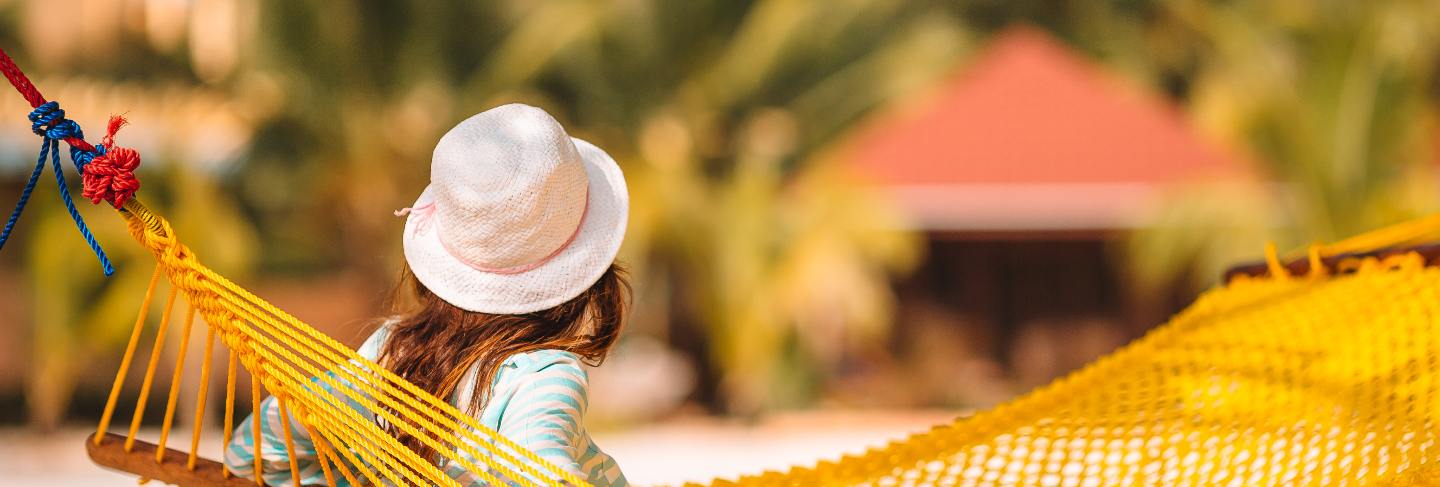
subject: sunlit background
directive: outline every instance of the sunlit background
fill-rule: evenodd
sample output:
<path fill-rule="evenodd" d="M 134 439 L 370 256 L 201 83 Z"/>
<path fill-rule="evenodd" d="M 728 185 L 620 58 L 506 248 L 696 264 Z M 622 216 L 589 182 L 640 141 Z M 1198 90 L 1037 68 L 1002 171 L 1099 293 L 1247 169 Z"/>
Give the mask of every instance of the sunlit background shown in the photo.
<path fill-rule="evenodd" d="M 576 135 L 605 147 L 624 167 L 632 195 L 631 225 L 622 254 L 637 284 L 636 314 L 610 361 L 592 373 L 591 426 L 634 482 L 701 480 L 852 452 L 1009 399 L 1086 363 L 1164 321 L 1233 264 L 1256 259 L 1268 240 L 1284 249 L 1335 238 L 1436 210 L 1440 83 L 1440 1 L 958 1 L 400 1 L 345 4 L 283 0 L 0 0 L 0 45 L 95 138 L 112 112 L 132 120 L 117 139 L 143 153 L 141 198 L 166 216 L 205 263 L 351 346 L 370 332 L 401 266 L 399 208 L 408 206 L 427 181 L 430 151 L 441 134 L 463 118 L 501 103 L 522 102 L 544 107 Z M 64 212 L 52 182 L 44 179 L 0 260 L 0 478 L 8 485 L 130 485 L 134 481 L 89 465 L 80 442 L 98 416 L 153 264 L 106 206 L 81 208 L 120 271 L 105 279 Z M 0 203 L 13 205 L 38 150 L 21 97 L 7 93 L 0 101 Z M 190 371 L 183 390 L 198 388 L 198 371 Z"/>

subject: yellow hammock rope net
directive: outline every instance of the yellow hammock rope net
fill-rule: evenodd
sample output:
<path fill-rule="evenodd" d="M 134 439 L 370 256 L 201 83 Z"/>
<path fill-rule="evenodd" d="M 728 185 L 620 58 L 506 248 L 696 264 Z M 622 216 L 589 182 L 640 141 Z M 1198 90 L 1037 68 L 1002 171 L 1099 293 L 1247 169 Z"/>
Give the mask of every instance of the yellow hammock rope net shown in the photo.
<path fill-rule="evenodd" d="M 234 422 L 237 362 L 250 373 L 252 408 L 258 409 L 262 389 L 277 398 L 282 417 L 296 420 L 313 439 L 328 484 L 342 477 L 352 485 L 459 485 L 433 463 L 417 456 L 379 426 L 374 418 L 363 416 L 349 404 L 363 405 L 393 427 L 411 434 L 449 460 L 495 485 L 502 479 L 522 485 L 587 485 L 584 481 L 552 465 L 477 422 L 471 416 L 425 392 L 200 264 L 189 250 L 177 240 L 169 224 L 132 198 L 121 211 L 133 236 L 156 256 L 157 263 L 95 436 L 89 440 L 91 455 L 97 462 L 167 482 L 204 484 L 236 481 L 215 462 L 200 462 L 195 453 L 204 421 L 206 390 L 212 371 L 213 348 L 217 337 L 229 349 L 223 441 L 228 444 Z M 183 295 L 188 306 L 179 323 L 180 345 L 157 446 L 141 445 L 152 454 L 154 466 L 135 461 L 136 439 L 167 334 L 173 332 L 177 299 Z M 120 392 L 146 325 L 145 320 L 162 274 L 171 282 L 127 436 L 107 435 Z M 166 452 L 179 394 L 178 387 L 196 314 L 208 325 L 189 453 Z M 282 421 L 287 450 L 294 451 L 290 420 Z M 164 464 L 167 457 L 184 458 L 184 473 Z M 261 445 L 260 421 L 254 422 L 252 445 Z M 299 486 L 298 470 L 292 463 L 293 481 Z M 265 467 L 256 455 L 256 473 Z"/>
<path fill-rule="evenodd" d="M 1240 273 L 1143 338 L 1069 376 L 1004 405 L 859 454 L 783 471 L 715 481 L 711 485 L 1406 485 L 1439 481 L 1437 427 L 1440 423 L 1440 268 L 1429 266 L 1440 253 L 1435 247 L 1399 248 L 1440 234 L 1440 215 L 1388 228 L 1332 245 L 1310 247 L 1309 257 L 1286 266 L 1271 246 L 1257 276 Z M 158 264 L 90 450 L 95 461 L 149 478 L 186 485 L 247 484 L 227 474 L 218 463 L 196 458 L 216 338 L 229 349 L 224 426 L 226 444 L 233 426 L 235 387 L 249 387 L 257 405 L 262 390 L 278 398 L 281 410 L 314 437 L 326 480 L 378 485 L 455 485 L 449 476 L 398 443 L 371 418 L 346 405 L 352 400 L 431 446 L 445 458 L 493 483 L 587 485 L 435 398 L 201 265 L 178 240 L 168 223 L 131 198 L 122 212 L 134 237 L 157 257 Z M 167 333 L 181 334 L 175 377 L 188 362 L 184 352 L 197 313 L 207 325 L 199 393 L 188 453 L 166 449 L 178 399 L 178 384 L 171 387 L 157 446 L 135 440 Z M 107 432 L 162 274 L 170 283 L 134 413 L 125 436 Z M 235 384 L 237 362 L 255 378 L 247 386 Z M 180 297 L 189 305 L 182 315 L 174 310 Z"/>

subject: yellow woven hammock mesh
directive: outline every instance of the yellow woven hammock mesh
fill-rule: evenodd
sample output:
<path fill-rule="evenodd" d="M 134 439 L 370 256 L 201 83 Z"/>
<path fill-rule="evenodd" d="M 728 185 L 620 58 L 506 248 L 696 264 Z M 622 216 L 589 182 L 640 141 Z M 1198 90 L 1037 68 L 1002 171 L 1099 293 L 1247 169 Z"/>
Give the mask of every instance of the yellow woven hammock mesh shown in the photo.
<path fill-rule="evenodd" d="M 716 485 L 1360 485 L 1438 482 L 1440 356 L 1440 272 L 1415 251 L 1342 258 L 1332 256 L 1416 243 L 1440 230 L 1440 217 L 1431 217 L 1376 232 L 1332 246 L 1311 246 L 1309 273 L 1292 276 L 1271 249 L 1266 277 L 1240 276 L 1206 294 L 1167 324 L 1080 371 L 1004 405 L 859 454 L 801 467 L 712 482 Z M 584 481 L 542 460 L 446 404 L 199 264 L 166 223 L 132 199 L 123 211 L 133 235 L 156 255 L 158 264 L 91 449 L 123 441 L 123 451 L 154 453 L 154 464 L 197 470 L 197 464 L 220 468 L 196 456 L 210 373 L 227 374 L 224 441 L 229 442 L 237 387 L 250 387 L 255 405 L 265 390 L 314 438 L 326 478 L 359 484 L 452 485 L 456 482 L 430 462 L 402 446 L 371 417 L 346 405 L 351 399 L 434 448 L 444 457 L 494 483 L 586 485 Z M 166 451 L 179 393 L 171 386 L 157 448 L 135 440 L 167 333 L 181 334 L 174 378 L 195 361 L 184 355 L 196 314 L 205 322 L 200 388 L 188 453 Z M 107 435 L 115 405 L 146 323 L 145 317 L 162 274 L 171 282 L 127 436 Z M 229 365 L 211 365 L 216 341 L 231 349 Z M 235 384 L 237 362 L 253 376 L 252 384 Z M 181 296 L 189 304 L 182 314 L 175 307 Z"/>

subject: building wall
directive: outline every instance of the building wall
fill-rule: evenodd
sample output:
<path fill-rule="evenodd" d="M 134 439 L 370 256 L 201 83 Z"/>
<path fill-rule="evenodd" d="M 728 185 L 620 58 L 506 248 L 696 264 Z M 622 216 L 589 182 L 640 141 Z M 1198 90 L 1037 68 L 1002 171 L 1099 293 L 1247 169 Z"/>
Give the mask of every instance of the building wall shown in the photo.
<path fill-rule="evenodd" d="M 1084 232 L 1080 233 L 1016 233 L 1012 234 L 930 233 L 926 265 L 898 284 L 899 304 L 896 337 L 897 355 L 916 361 L 939 362 L 932 366 L 950 371 L 948 385 L 942 371 L 939 387 L 952 389 L 940 402 L 958 402 L 976 406 L 988 405 L 1047 382 L 1077 368 L 1143 334 L 1190 301 L 1178 288 L 1143 294 L 1162 298 L 1142 299 L 1136 289 L 1129 289 L 1113 249 L 1115 234 Z M 937 343 L 957 342 L 950 350 L 936 350 Z M 939 360 L 918 357 L 926 354 L 946 357 Z"/>

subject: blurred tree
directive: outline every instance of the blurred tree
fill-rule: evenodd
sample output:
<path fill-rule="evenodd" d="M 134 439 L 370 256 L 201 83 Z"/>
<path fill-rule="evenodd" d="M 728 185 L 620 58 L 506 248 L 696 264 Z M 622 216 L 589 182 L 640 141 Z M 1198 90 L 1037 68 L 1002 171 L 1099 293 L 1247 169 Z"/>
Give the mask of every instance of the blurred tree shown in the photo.
<path fill-rule="evenodd" d="M 363 266 L 375 280 L 389 280 L 398 261 L 398 221 L 382 218 L 417 194 L 425 179 L 429 151 L 440 134 L 457 120 L 500 103 L 518 101 L 544 106 L 575 132 L 609 150 L 626 169 L 633 197 L 632 224 L 625 253 L 642 286 L 639 306 L 671 310 L 671 326 L 635 325 L 705 355 L 701 375 L 724 395 L 701 397 L 712 406 L 745 411 L 813 399 L 816 383 L 800 384 L 781 377 L 807 377 L 857 347 L 878 346 L 890 313 L 889 275 L 912 264 L 917 248 L 892 211 L 857 181 L 815 157 L 865 111 L 948 70 L 967 42 L 957 23 L 929 5 L 872 0 L 829 2 L 603 2 L 570 0 L 551 2 L 386 2 L 336 9 L 314 3 L 273 1 L 263 4 L 254 71 L 238 75 L 238 83 L 277 83 L 282 109 L 259 128 L 253 157 L 241 176 L 242 193 L 261 223 L 271 267 L 298 269 L 304 261 Z"/>
<path fill-rule="evenodd" d="M 243 281 L 251 265 L 255 243 L 252 229 L 231 197 L 217 186 L 225 174 L 225 163 L 234 158 L 248 140 L 248 129 L 222 95 L 198 78 L 180 42 L 152 42 L 155 31 L 185 31 L 190 21 L 213 21 L 213 16 L 153 16 L 148 24 L 121 21 L 130 7 L 123 2 L 86 2 L 83 8 L 89 15 L 72 19 L 63 40 L 53 35 L 53 8 L 41 0 L 0 5 L 0 17 L 17 28 L 4 32 L 5 48 L 26 69 L 43 93 L 62 103 L 68 114 L 90 130 L 90 141 L 97 142 L 109 111 L 123 112 L 138 125 L 123 129 L 117 138 L 120 144 L 140 150 L 144 161 L 139 174 L 145 188 L 139 195 L 153 208 L 167 215 L 186 241 L 211 267 Z M 3 258 L 18 257 L 35 304 L 28 317 L 33 364 L 26 372 L 25 399 L 31 422 L 42 428 L 54 428 L 64 419 L 79 381 L 109 382 L 93 368 L 96 356 L 115 356 L 127 340 L 153 266 L 153 259 L 132 242 L 123 222 L 107 205 L 92 206 L 79 197 L 78 176 L 67 172 L 80 210 L 116 265 L 117 274 L 105 279 L 57 198 L 53 176 L 46 173 L 16 230 L 16 241 Z M 0 123 L 10 133 L 22 134 L 24 144 L 0 147 L 7 160 L 0 168 L 30 167 L 36 155 L 22 100 L 13 92 L 0 96 L 0 106 L 13 116 Z M 175 39 L 192 41 L 190 46 L 224 44 L 234 29 L 193 29 Z M 240 27 L 244 19 L 232 13 L 220 23 Z M 197 48 L 192 54 L 208 57 L 215 52 Z M 61 162 L 66 171 L 73 171 L 69 160 Z M 143 83 L 128 82 L 143 77 Z"/>
<path fill-rule="evenodd" d="M 429 149 L 444 130 L 463 117 L 503 102 L 521 101 L 544 106 L 579 134 L 609 149 L 630 173 L 635 213 L 625 255 L 642 285 L 640 306 L 658 321 L 634 325 L 698 353 L 709 386 L 700 399 L 717 408 L 750 411 L 814 398 L 820 369 L 835 369 L 850 351 L 879 346 L 890 314 L 889 275 L 912 265 L 918 249 L 897 215 L 852 177 L 817 156 L 865 112 L 949 69 L 968 40 L 956 22 L 929 4 L 850 0 L 821 5 L 771 0 L 745 3 L 630 1 L 373 2 L 342 9 L 304 2 L 201 0 L 194 3 L 89 1 L 71 37 L 50 38 L 42 0 L 0 5 L 17 56 L 34 73 L 79 73 L 77 91 L 156 107 L 138 120 L 157 130 L 127 129 L 128 140 L 147 139 L 144 198 L 172 220 L 198 254 L 222 272 L 244 273 L 256 257 L 267 273 L 304 273 L 354 267 L 375 282 L 388 282 L 398 261 L 398 221 L 384 217 L 416 194 L 426 178 Z M 101 280 L 76 244 L 63 214 L 50 205 L 35 205 L 23 266 L 36 295 L 34 344 L 36 361 L 26 395 L 35 422 L 49 427 L 61 420 L 81 371 L 80 357 L 119 346 L 135 298 L 144 289 L 146 260 L 103 208 L 83 210 L 123 271 L 113 279 Z M 212 93 L 227 93 L 233 102 L 217 109 L 246 126 L 248 151 L 244 167 L 170 165 L 229 142 L 197 128 L 220 122 L 199 116 Z M 63 96 L 75 116 L 96 117 L 91 97 Z M 153 89 L 119 88 L 137 78 Z M 257 235 L 266 251 L 252 256 Z"/>
<path fill-rule="evenodd" d="M 1201 126 L 1253 154 L 1268 182 L 1241 188 L 1195 187 L 1182 192 L 1157 214 L 1153 227 L 1136 233 L 1128 247 L 1143 289 L 1188 273 L 1198 286 L 1214 282 L 1226 263 L 1255 258 L 1265 240 L 1275 240 L 1283 248 L 1293 248 L 1314 240 L 1332 240 L 1436 210 L 1435 146 L 1436 68 L 1440 63 L 1440 3 L 1423 1 L 1305 2 L 1285 0 L 1221 3 L 1176 0 L 1163 3 L 1162 15 L 1143 36 L 1152 40 L 1145 48 L 1157 72 L 1187 72 L 1190 79 L 1189 106 Z"/>

